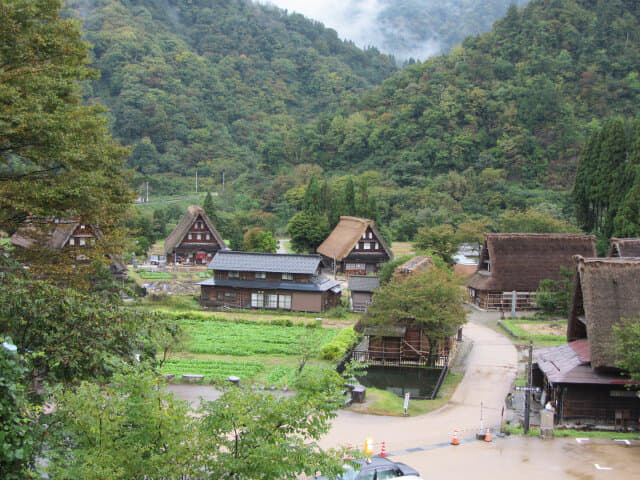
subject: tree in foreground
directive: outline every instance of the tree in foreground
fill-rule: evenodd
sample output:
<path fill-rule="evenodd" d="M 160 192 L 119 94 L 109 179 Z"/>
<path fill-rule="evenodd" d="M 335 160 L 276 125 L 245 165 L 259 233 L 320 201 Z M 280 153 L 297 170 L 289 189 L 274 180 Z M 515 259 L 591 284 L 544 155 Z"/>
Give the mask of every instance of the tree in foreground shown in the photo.
<path fill-rule="evenodd" d="M 243 250 L 249 252 L 274 253 L 278 250 L 278 242 L 274 237 L 272 232 L 263 230 L 258 227 L 254 227 L 245 232 L 243 239 Z"/>
<path fill-rule="evenodd" d="M 0 228 L 12 234 L 28 214 L 40 219 L 76 219 L 83 224 L 97 226 L 103 235 L 93 248 L 84 248 L 84 257 L 103 261 L 105 252 L 116 253 L 122 238 L 117 233 L 121 218 L 133 199 L 123 168 L 127 152 L 109 136 L 104 108 L 96 105 L 87 106 L 82 104 L 81 83 L 96 78 L 96 72 L 87 67 L 90 59 L 88 45 L 82 41 L 79 26 L 75 20 L 62 18 L 59 14 L 64 2 L 58 0 L 12 0 L 0 2 L 0 133 Z M 50 262 L 56 268 L 63 268 L 75 262 L 75 258 L 54 259 L 58 251 L 44 250 L 31 256 L 30 261 L 37 265 Z"/>
<path fill-rule="evenodd" d="M 629 373 L 632 381 L 640 382 L 640 318 L 634 319 L 625 319 L 618 325 L 613 326 L 617 342 L 617 353 L 621 359 L 618 363 L 618 366 Z"/>
<path fill-rule="evenodd" d="M 299 252 L 314 252 L 315 250 L 329 234 L 329 225 L 327 219 L 322 215 L 309 213 L 305 211 L 301 211 L 294 215 L 287 226 L 287 231 L 291 239 L 291 245 L 294 251 Z"/>
<path fill-rule="evenodd" d="M 404 321 L 411 320 L 422 327 L 429 340 L 431 347 L 435 348 L 438 342 L 456 333 L 457 329 L 465 322 L 465 314 L 463 306 L 463 294 L 457 279 L 447 268 L 433 265 L 424 273 L 410 275 L 404 278 L 395 278 L 383 286 L 374 294 L 373 301 L 368 307 L 364 323 L 368 325 L 378 325 L 383 329 L 390 328 Z"/>
<path fill-rule="evenodd" d="M 456 252 L 457 248 L 454 231 L 450 225 L 443 224 L 432 227 L 423 227 L 419 229 L 414 241 L 414 245 L 417 250 L 432 252 L 438 255 L 447 263 L 451 264 L 453 261 L 452 255 Z"/>

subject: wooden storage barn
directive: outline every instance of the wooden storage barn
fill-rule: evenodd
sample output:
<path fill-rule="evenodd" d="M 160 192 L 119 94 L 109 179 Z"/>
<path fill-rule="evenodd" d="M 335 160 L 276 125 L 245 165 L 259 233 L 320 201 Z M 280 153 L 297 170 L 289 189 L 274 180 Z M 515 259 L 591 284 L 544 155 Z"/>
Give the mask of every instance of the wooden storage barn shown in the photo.
<path fill-rule="evenodd" d="M 342 287 L 339 282 L 320 275 L 321 256 L 316 255 L 277 254 L 240 252 L 220 250 L 215 256 L 207 268 L 213 271 L 213 278 L 200 282 L 201 288 L 200 304 L 204 306 L 249 309 L 275 309 L 312 312 L 321 312 L 335 307 L 340 301 Z"/>
<path fill-rule="evenodd" d="M 178 224 L 165 241 L 164 250 L 167 263 L 182 263 L 192 265 L 205 265 L 209 263 L 217 251 L 227 248 L 225 243 L 202 208 L 196 205 L 188 206 L 187 211 Z"/>
<path fill-rule="evenodd" d="M 581 255 L 587 257 L 596 257 L 595 236 L 571 234 L 523 234 L 519 233 L 499 234 L 486 233 L 477 269 L 466 285 L 471 299 L 478 307 L 494 310 L 511 309 L 512 290 L 517 292 L 517 309 L 526 309 L 535 308 L 535 293 L 541 280 L 547 279 L 560 280 L 560 266 L 573 269 L 573 255 Z"/>
<path fill-rule="evenodd" d="M 392 258 L 392 253 L 376 229 L 372 220 L 348 216 L 341 216 L 338 224 L 331 233 L 318 248 L 317 252 L 322 255 L 324 265 L 329 268 L 334 268 L 338 271 L 350 275 L 354 274 L 363 275 L 375 273 L 379 270 L 381 264 Z"/>
<path fill-rule="evenodd" d="M 374 292 L 380 289 L 380 283 L 377 276 L 357 275 L 350 275 L 348 279 L 348 288 L 351 292 L 351 300 L 353 312 L 360 313 L 365 313 L 368 306 L 372 301 Z"/>
<path fill-rule="evenodd" d="M 635 391 L 631 391 L 624 386 L 630 382 L 616 365 L 617 358 L 615 337 L 612 327 L 622 319 L 639 317 L 640 309 L 640 258 L 585 258 L 576 255 L 576 273 L 573 299 L 567 331 L 568 344 L 558 347 L 536 350 L 534 356 L 536 363 L 536 384 L 543 388 L 545 398 L 551 401 L 556 410 L 556 421 L 560 423 L 570 422 L 615 425 L 621 427 L 636 426 L 640 415 L 640 399 Z"/>
<path fill-rule="evenodd" d="M 455 348 L 456 342 L 455 335 L 437 342 L 432 350 L 428 333 L 421 325 L 417 325 L 413 320 L 407 320 L 392 326 L 378 326 L 361 323 L 357 324 L 355 329 L 363 334 L 365 339 L 353 353 L 353 357 L 356 361 L 367 362 L 374 364 L 393 365 L 424 365 L 440 367 L 444 367 L 447 363 L 449 356 Z"/>
<path fill-rule="evenodd" d="M 640 238 L 616 238 L 614 237 L 610 239 L 610 250 L 608 256 L 611 257 L 640 257 Z"/>

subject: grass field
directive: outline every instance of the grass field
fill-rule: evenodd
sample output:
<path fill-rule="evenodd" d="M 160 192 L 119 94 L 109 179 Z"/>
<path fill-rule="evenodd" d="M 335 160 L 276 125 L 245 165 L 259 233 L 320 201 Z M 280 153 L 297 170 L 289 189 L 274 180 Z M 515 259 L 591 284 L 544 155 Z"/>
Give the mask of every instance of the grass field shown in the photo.
<path fill-rule="evenodd" d="M 531 340 L 537 347 L 553 346 L 566 343 L 566 337 L 567 321 L 558 319 L 556 320 L 544 320 L 505 319 L 501 322 L 518 337 L 518 341 L 527 343 Z"/>
<path fill-rule="evenodd" d="M 395 257 L 399 257 L 407 255 L 411 255 L 415 254 L 414 246 L 412 242 L 393 242 L 391 248 L 392 251 Z"/>
<path fill-rule="evenodd" d="M 251 379 L 258 373 L 264 370 L 265 366 L 262 362 L 252 361 L 235 361 L 211 359 L 185 358 L 171 358 L 164 363 L 161 369 L 162 373 L 175 375 L 190 374 L 205 375 L 205 382 L 213 380 L 224 379 L 231 375 L 237 376 L 244 379 Z"/>
<path fill-rule="evenodd" d="M 313 328 L 298 326 L 286 326 L 262 324 L 251 324 L 217 321 L 181 320 L 180 324 L 185 330 L 184 350 L 190 353 L 243 356 L 247 356 L 259 354 L 276 355 L 298 355 L 305 348 L 318 347 L 331 340 L 337 333 L 338 329 Z"/>

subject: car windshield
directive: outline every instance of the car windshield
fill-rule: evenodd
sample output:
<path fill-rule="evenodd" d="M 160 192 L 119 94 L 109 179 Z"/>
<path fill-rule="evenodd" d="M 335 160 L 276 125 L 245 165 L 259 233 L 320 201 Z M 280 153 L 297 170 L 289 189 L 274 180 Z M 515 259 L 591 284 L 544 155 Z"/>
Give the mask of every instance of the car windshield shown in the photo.
<path fill-rule="evenodd" d="M 340 475 L 341 480 L 356 480 L 358 472 L 350 465 L 344 465 L 343 468 L 344 471 L 341 476 Z"/>

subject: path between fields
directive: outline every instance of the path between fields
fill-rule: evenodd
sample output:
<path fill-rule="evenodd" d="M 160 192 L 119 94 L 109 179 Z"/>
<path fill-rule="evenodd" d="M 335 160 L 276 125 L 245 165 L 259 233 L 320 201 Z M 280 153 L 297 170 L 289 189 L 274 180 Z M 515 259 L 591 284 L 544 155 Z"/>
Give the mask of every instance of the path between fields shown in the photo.
<path fill-rule="evenodd" d="M 504 402 L 517 373 L 517 352 L 511 340 L 481 323 L 493 314 L 474 311 L 468 313 L 468 321 L 464 328 L 464 341 L 473 341 L 473 347 L 467 359 L 466 372 L 448 404 L 437 411 L 414 417 L 391 417 L 360 414 L 346 410 L 340 411 L 329 433 L 321 439 L 320 445 L 325 448 L 347 445 L 353 445 L 361 448 L 365 438 L 373 438 L 378 445 L 384 440 L 387 452 L 394 453 L 449 441 L 455 428 L 461 440 L 474 436 L 480 424 L 480 406 L 483 402 L 484 426 L 491 427 L 494 433 L 499 430 Z M 210 401 L 220 396 L 215 389 L 207 386 L 172 385 L 168 388 L 180 398 L 197 405 L 199 396 Z"/>
<path fill-rule="evenodd" d="M 325 448 L 348 444 L 361 448 L 365 438 L 373 438 L 375 443 L 379 444 L 384 441 L 387 452 L 399 452 L 444 442 L 450 441 L 454 429 L 458 430 L 459 439 L 473 437 L 480 424 L 481 401 L 483 403 L 484 427 L 491 427 L 494 433 L 499 430 L 505 399 L 515 378 L 517 370 L 517 350 L 508 338 L 480 323 L 492 314 L 473 311 L 468 314 L 468 322 L 464 327 L 465 341 L 473 341 L 473 348 L 468 356 L 465 375 L 447 405 L 439 410 L 423 415 L 414 417 L 391 417 L 359 414 L 349 411 L 340 411 L 329 433 L 321 440 L 320 445 Z"/>

